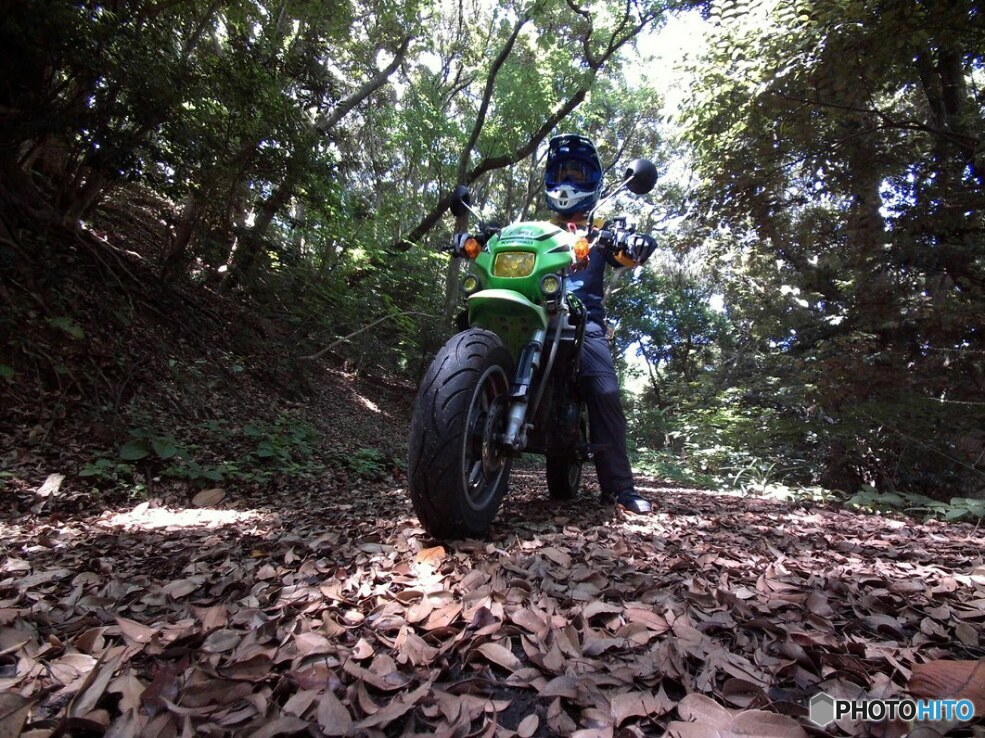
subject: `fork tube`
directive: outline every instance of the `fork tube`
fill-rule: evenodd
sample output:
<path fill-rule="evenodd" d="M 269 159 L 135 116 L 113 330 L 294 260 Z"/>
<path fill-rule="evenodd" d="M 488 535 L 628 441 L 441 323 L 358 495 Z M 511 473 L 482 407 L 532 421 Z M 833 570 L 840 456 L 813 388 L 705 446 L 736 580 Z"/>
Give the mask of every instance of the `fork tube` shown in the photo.
<path fill-rule="evenodd" d="M 525 420 L 529 406 L 529 393 L 533 378 L 539 366 L 546 336 L 546 330 L 538 329 L 527 344 L 522 348 L 516 374 L 511 391 L 512 400 L 506 429 L 503 440 L 506 445 L 516 450 L 521 450 L 526 444 Z"/>

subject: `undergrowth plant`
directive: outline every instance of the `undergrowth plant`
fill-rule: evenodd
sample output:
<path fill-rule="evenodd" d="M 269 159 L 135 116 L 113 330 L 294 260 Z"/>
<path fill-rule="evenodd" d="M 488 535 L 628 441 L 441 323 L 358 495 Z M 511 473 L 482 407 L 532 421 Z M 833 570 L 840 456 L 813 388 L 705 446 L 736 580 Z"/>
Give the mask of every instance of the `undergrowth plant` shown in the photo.
<path fill-rule="evenodd" d="M 227 425 L 221 421 L 211 420 L 176 433 L 161 432 L 148 425 L 131 428 L 125 441 L 112 453 L 99 454 L 82 466 L 78 476 L 92 479 L 99 486 L 118 486 L 131 487 L 148 474 L 160 478 L 186 482 L 199 486 L 227 481 L 266 483 L 277 477 L 297 477 L 321 472 L 327 464 L 317 456 L 317 431 L 311 424 L 283 413 L 272 421 L 255 421 L 240 428 Z"/>
<path fill-rule="evenodd" d="M 871 485 L 865 485 L 845 503 L 850 507 L 872 513 L 901 513 L 918 516 L 922 516 L 926 519 L 939 518 L 948 521 L 976 521 L 985 517 L 985 500 L 965 497 L 952 497 L 949 502 L 938 501 L 923 495 L 898 491 L 880 491 Z"/>

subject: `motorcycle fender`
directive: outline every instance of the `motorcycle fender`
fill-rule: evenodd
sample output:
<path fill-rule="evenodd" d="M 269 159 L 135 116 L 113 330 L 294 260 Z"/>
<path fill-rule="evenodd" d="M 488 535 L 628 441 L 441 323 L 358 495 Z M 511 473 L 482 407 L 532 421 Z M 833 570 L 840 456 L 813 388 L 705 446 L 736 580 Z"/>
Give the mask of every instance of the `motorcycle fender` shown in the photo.
<path fill-rule="evenodd" d="M 506 345 L 512 349 L 525 343 L 535 331 L 547 329 L 549 320 L 546 310 L 516 291 L 504 289 L 486 289 L 471 295 L 468 299 L 469 324 L 489 330 L 499 335 Z"/>

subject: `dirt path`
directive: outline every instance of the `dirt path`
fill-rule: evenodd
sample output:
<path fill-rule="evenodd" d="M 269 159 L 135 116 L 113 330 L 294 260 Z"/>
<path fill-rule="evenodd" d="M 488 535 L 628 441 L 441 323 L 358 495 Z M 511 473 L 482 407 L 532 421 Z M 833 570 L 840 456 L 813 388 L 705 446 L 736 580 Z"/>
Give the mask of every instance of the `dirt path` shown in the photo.
<path fill-rule="evenodd" d="M 985 614 L 985 535 L 972 527 L 925 524 L 663 486 L 645 479 L 639 487 L 658 503 L 657 513 L 641 520 L 617 514 L 595 502 L 593 482 L 581 500 L 560 506 L 545 499 L 540 472 L 520 471 L 490 539 L 442 546 L 424 537 L 398 480 L 346 490 L 329 482 L 184 511 L 144 504 L 134 510 L 85 517 L 56 514 L 1 523 L 4 556 L 0 570 L 0 708 L 11 726 L 25 722 L 30 735 L 424 735 L 712 735 L 733 717 L 695 694 L 744 712 L 754 734 L 785 736 L 817 732 L 806 717 L 805 702 L 820 690 L 837 696 L 896 695 L 908 684 L 914 664 L 941 659 L 977 659 L 984 654 L 979 638 Z M 841 721 L 835 731 L 858 735 L 867 726 Z M 677 720 L 699 719 L 685 730 Z"/>

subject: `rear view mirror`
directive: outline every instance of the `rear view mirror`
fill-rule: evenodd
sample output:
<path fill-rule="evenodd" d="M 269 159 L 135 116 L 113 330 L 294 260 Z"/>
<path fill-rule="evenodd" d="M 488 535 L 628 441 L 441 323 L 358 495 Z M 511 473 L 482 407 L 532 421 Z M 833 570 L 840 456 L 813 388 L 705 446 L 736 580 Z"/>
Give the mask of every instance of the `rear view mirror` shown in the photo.
<path fill-rule="evenodd" d="M 651 191 L 656 184 L 657 176 L 657 171 L 655 165 L 650 161 L 646 159 L 636 159 L 629 164 L 624 177 L 626 180 L 626 187 L 632 192 L 638 195 L 642 195 Z"/>
<path fill-rule="evenodd" d="M 470 211 L 471 199 L 470 191 L 466 185 L 457 185 L 452 194 L 452 202 L 450 208 L 453 214 L 457 217 L 461 217 Z"/>

